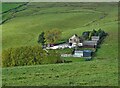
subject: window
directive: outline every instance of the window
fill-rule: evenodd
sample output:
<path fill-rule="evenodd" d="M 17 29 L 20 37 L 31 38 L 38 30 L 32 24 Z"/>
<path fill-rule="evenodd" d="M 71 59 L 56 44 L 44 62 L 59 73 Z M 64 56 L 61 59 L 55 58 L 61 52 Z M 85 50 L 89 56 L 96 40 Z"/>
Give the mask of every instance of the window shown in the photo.
<path fill-rule="evenodd" d="M 69 40 L 72 41 L 72 39 Z"/>
<path fill-rule="evenodd" d="M 74 42 L 76 42 L 76 39 L 74 39 Z"/>

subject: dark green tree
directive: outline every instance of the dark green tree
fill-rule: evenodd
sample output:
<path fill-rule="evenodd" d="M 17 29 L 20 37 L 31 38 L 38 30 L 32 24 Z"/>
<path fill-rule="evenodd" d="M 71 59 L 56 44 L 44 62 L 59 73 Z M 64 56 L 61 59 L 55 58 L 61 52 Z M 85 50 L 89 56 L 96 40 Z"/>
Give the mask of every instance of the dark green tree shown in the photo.
<path fill-rule="evenodd" d="M 39 45 L 40 44 L 40 42 L 43 47 L 45 43 L 45 39 L 44 34 L 46 33 L 43 32 L 39 35 L 38 40 Z"/>

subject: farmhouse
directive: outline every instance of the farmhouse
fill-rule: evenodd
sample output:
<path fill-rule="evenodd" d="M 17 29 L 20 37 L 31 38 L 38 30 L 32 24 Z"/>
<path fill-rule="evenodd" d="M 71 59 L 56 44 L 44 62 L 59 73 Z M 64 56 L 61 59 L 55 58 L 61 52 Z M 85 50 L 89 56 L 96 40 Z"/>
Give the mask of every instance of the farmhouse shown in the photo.
<path fill-rule="evenodd" d="M 74 35 L 69 39 L 69 43 L 72 44 L 76 44 L 80 42 L 79 38 L 76 34 Z"/>
<path fill-rule="evenodd" d="M 79 46 L 83 46 L 82 41 L 83 43 L 83 39 L 76 34 L 74 35 L 73 36 L 69 38 L 69 42 L 70 46 L 74 46 L 78 45 Z"/>

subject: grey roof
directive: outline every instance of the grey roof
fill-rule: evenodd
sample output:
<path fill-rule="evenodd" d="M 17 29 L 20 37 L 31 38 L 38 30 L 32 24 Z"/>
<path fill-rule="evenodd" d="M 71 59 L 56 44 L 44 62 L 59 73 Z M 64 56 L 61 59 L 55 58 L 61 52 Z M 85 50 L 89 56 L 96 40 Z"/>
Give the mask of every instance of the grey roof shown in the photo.
<path fill-rule="evenodd" d="M 92 50 L 82 50 L 85 52 L 92 52 Z"/>
<path fill-rule="evenodd" d="M 80 50 L 78 51 L 78 50 L 74 52 L 76 53 L 82 53 L 84 52 Z"/>
<path fill-rule="evenodd" d="M 92 40 L 96 40 L 96 41 L 100 39 L 100 36 L 92 36 Z"/>
<path fill-rule="evenodd" d="M 83 45 L 97 45 L 97 41 L 85 41 L 84 40 Z"/>

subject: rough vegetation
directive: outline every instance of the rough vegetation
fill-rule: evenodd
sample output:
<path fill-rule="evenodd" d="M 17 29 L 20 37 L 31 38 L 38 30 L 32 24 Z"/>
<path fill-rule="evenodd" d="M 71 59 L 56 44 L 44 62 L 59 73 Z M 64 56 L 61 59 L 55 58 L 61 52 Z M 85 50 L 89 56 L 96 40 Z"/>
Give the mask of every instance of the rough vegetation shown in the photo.
<path fill-rule="evenodd" d="M 18 66 L 33 65 L 47 64 L 51 64 L 54 63 L 54 64 L 58 62 L 58 61 L 62 61 L 60 59 L 60 54 L 52 50 L 53 51 L 48 52 L 44 50 L 39 46 L 33 46 L 35 47 L 27 46 L 26 47 L 12 48 L 8 49 L 3 51 L 2 57 L 2 61 L 3 67 L 7 67 Z"/>

